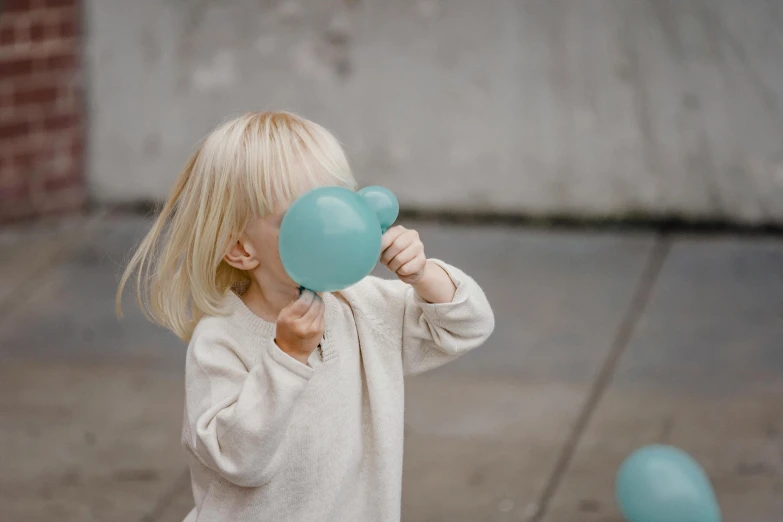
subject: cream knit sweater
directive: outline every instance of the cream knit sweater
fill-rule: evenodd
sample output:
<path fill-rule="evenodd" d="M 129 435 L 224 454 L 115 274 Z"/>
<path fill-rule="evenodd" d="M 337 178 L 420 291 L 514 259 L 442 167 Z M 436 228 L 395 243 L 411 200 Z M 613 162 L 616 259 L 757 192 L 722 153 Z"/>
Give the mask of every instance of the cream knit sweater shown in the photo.
<path fill-rule="evenodd" d="M 284 353 L 273 343 L 275 325 L 256 317 L 232 291 L 226 297 L 229 315 L 203 318 L 198 324 L 188 348 L 186 363 L 186 397 L 182 441 L 190 461 L 191 479 L 196 508 L 186 517 L 185 522 L 295 521 L 388 522 L 400 520 L 403 443 L 404 377 L 433 369 L 484 343 L 493 330 L 495 317 L 479 284 L 461 271 L 437 260 L 458 287 L 452 303 L 429 304 L 419 298 L 410 286 L 400 282 L 369 277 L 348 290 L 324 296 L 326 307 L 326 329 L 322 348 L 315 350 L 306 366 Z"/>

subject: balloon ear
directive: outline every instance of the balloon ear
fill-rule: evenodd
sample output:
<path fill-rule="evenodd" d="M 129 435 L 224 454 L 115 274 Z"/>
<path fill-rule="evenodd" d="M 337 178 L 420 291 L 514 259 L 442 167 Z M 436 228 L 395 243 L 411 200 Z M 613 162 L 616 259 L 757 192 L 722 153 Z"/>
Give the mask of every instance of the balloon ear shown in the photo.
<path fill-rule="evenodd" d="M 381 227 L 382 233 L 389 229 L 397 219 L 399 214 L 399 204 L 395 195 L 389 190 L 380 186 L 369 186 L 358 191 L 358 193 L 366 203 L 373 211 L 377 217 Z"/>

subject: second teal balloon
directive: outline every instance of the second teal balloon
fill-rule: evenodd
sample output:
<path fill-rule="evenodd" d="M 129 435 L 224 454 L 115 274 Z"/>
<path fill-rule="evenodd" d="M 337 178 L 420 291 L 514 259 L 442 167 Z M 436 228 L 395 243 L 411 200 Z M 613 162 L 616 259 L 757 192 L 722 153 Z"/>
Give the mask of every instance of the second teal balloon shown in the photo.
<path fill-rule="evenodd" d="M 664 445 L 652 445 L 640 449 L 631 454 L 623 463 L 618 472 L 616 484 L 616 496 L 621 511 L 629 522 L 721 522 L 721 515 L 717 500 L 708 477 L 696 461 L 685 452 L 677 448 Z"/>

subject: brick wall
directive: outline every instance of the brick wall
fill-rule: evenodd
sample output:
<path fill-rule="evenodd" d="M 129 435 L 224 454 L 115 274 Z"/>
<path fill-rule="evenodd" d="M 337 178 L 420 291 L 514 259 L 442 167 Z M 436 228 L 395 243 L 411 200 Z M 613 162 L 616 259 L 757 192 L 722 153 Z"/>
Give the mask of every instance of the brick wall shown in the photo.
<path fill-rule="evenodd" d="M 84 108 L 82 96 L 81 50 L 81 0 L 0 0 L 0 223 L 41 216 L 78 211 L 84 207 L 86 199 L 84 167 Z"/>

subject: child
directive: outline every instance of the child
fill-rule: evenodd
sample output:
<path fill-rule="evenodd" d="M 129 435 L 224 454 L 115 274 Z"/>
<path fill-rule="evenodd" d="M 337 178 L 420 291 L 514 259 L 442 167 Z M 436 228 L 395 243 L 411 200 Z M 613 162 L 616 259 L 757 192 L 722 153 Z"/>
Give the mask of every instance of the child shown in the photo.
<path fill-rule="evenodd" d="M 381 260 L 400 280 L 391 282 L 370 276 L 351 288 L 332 294 L 298 293 L 297 285 L 286 275 L 278 255 L 279 226 L 287 206 L 306 190 L 327 184 L 356 189 L 345 155 L 335 138 L 322 127 L 286 112 L 248 114 L 220 126 L 203 141 L 187 164 L 161 212 L 124 273 L 117 294 L 118 312 L 123 288 L 134 273 L 138 298 L 147 316 L 189 342 L 186 359 L 186 391 L 182 443 L 189 459 L 195 506 L 185 521 L 400 521 L 402 469 L 404 377 L 433 369 L 482 344 L 494 329 L 494 316 L 484 293 L 472 278 L 446 263 L 426 258 L 418 233 L 397 225 L 383 235 Z"/>

